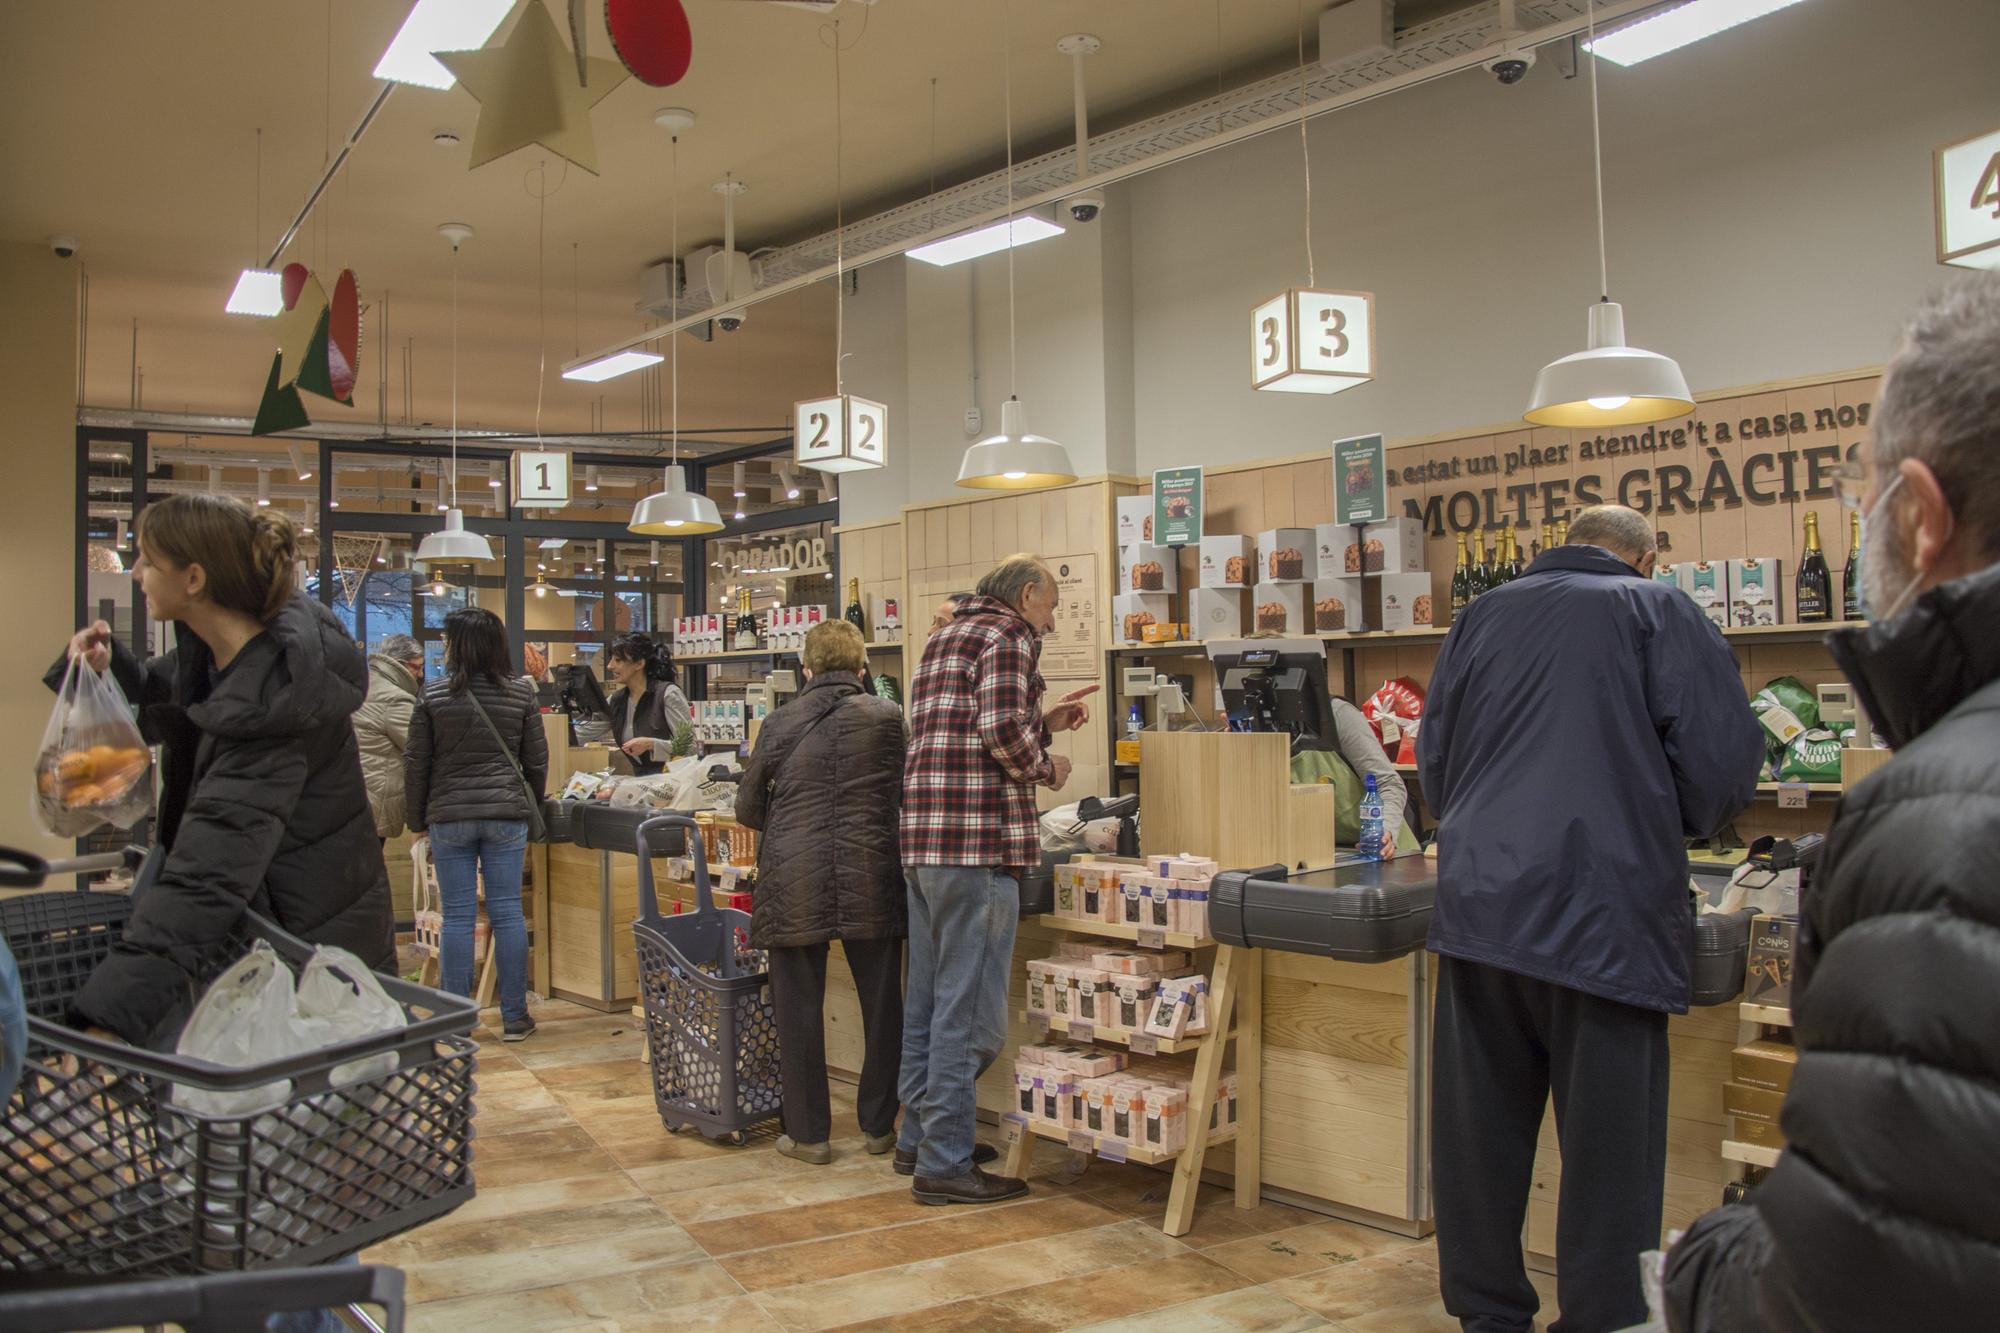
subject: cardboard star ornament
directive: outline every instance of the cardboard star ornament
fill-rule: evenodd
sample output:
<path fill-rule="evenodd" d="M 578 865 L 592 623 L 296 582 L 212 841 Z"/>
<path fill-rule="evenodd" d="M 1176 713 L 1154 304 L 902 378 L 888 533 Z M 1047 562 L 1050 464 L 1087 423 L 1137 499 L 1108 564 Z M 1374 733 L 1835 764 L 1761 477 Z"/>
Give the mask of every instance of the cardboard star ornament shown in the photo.
<path fill-rule="evenodd" d="M 529 0 L 504 44 L 476 51 L 435 53 L 481 106 L 467 167 L 475 168 L 521 148 L 537 144 L 595 175 L 599 168 L 589 117 L 590 109 L 626 78 L 626 72 L 618 61 L 586 57 L 587 83 L 579 81 L 575 56 L 565 47 L 557 28 L 541 0 Z"/>

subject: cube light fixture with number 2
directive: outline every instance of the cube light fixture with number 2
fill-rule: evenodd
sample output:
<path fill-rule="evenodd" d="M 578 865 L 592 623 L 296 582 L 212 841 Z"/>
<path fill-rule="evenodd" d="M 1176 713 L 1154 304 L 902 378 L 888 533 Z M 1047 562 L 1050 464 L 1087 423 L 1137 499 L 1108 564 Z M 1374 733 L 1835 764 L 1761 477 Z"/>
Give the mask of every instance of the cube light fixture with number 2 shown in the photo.
<path fill-rule="evenodd" d="M 884 404 L 849 394 L 842 394 L 823 398 L 798 401 L 794 407 L 794 462 L 827 473 L 847 472 L 886 466 L 887 410 Z"/>
<path fill-rule="evenodd" d="M 1289 287 L 1253 308 L 1251 334 L 1253 389 L 1299 393 L 1334 394 L 1370 381 L 1376 375 L 1372 293 Z"/>

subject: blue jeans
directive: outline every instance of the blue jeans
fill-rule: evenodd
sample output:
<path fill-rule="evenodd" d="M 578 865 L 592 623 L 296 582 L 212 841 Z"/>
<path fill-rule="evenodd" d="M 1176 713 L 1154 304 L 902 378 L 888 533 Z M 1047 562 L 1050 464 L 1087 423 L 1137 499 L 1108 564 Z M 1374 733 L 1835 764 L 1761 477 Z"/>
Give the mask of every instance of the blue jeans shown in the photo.
<path fill-rule="evenodd" d="M 442 899 L 441 983 L 445 991 L 467 997 L 473 994 L 478 875 L 483 870 L 487 912 L 498 971 L 498 986 L 503 1020 L 526 1020 L 527 932 L 521 901 L 527 830 L 525 820 L 478 820 L 434 823 L 430 828 L 431 852 Z"/>
<path fill-rule="evenodd" d="M 27 1037 L 27 1012 L 16 963 L 4 939 L 0 939 L 0 1106 L 4 1106 L 21 1077 Z"/>
<path fill-rule="evenodd" d="M 968 1173 L 975 1140 L 976 1082 L 1002 1050 L 1008 1029 L 1008 983 L 1019 911 L 1017 879 L 993 867 L 911 866 L 907 869 L 909 925 L 903 1052 L 898 1091 L 906 1110 L 897 1146 L 918 1153 L 917 1175 L 946 1179 Z"/>

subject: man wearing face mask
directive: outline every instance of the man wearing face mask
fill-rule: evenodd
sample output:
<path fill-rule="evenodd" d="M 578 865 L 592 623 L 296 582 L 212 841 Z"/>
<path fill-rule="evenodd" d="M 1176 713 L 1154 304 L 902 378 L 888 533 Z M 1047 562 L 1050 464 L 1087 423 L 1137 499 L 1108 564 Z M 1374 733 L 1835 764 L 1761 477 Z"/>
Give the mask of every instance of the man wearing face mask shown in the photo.
<path fill-rule="evenodd" d="M 1865 626 L 1834 631 L 1827 644 L 1896 758 L 1844 796 L 1803 903 L 1791 1002 L 1800 1057 L 1781 1117 L 1788 1149 L 1749 1201 L 1701 1217 L 1667 1256 L 1668 1323 L 1679 1333 L 1992 1329 L 2000 1307 L 2000 1244 L 1992 1203 L 2000 1194 L 2000 1043 L 2000 636 L 2000 274 L 1965 278 L 1921 307 L 1886 371 L 1861 467 L 1842 480 L 1842 500 L 1861 505 Z"/>
<path fill-rule="evenodd" d="M 900 840 L 908 887 L 909 939 L 900 1092 L 906 1110 L 893 1163 L 898 1174 L 914 1174 L 913 1197 L 926 1204 L 999 1202 L 1026 1193 L 1025 1182 L 981 1170 L 997 1153 L 975 1142 L 976 1081 L 1001 1051 L 1008 1027 L 1008 979 L 1018 915 L 1020 874 L 1040 859 L 1034 787 L 1063 788 L 1072 762 L 1049 748 L 1054 733 L 1084 726 L 1094 685 L 1070 693 L 1044 712 L 1044 682 L 1038 670 L 1040 641 L 1053 627 L 1061 595 L 1053 575 L 1037 556 L 1020 553 L 1001 562 L 958 605 L 950 623 L 929 637 L 911 687 Z"/>

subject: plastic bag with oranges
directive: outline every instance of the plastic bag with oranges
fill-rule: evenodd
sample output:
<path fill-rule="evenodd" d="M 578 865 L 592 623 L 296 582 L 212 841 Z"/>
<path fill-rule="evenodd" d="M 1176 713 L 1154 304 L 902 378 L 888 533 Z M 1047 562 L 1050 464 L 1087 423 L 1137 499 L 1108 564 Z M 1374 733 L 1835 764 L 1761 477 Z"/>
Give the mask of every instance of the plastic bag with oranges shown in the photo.
<path fill-rule="evenodd" d="M 53 836 L 76 837 L 106 826 L 128 829 L 148 813 L 153 803 L 152 756 L 133 720 L 131 710 L 115 684 L 77 659 L 71 661 L 36 759 L 34 814 L 40 826 Z"/>

